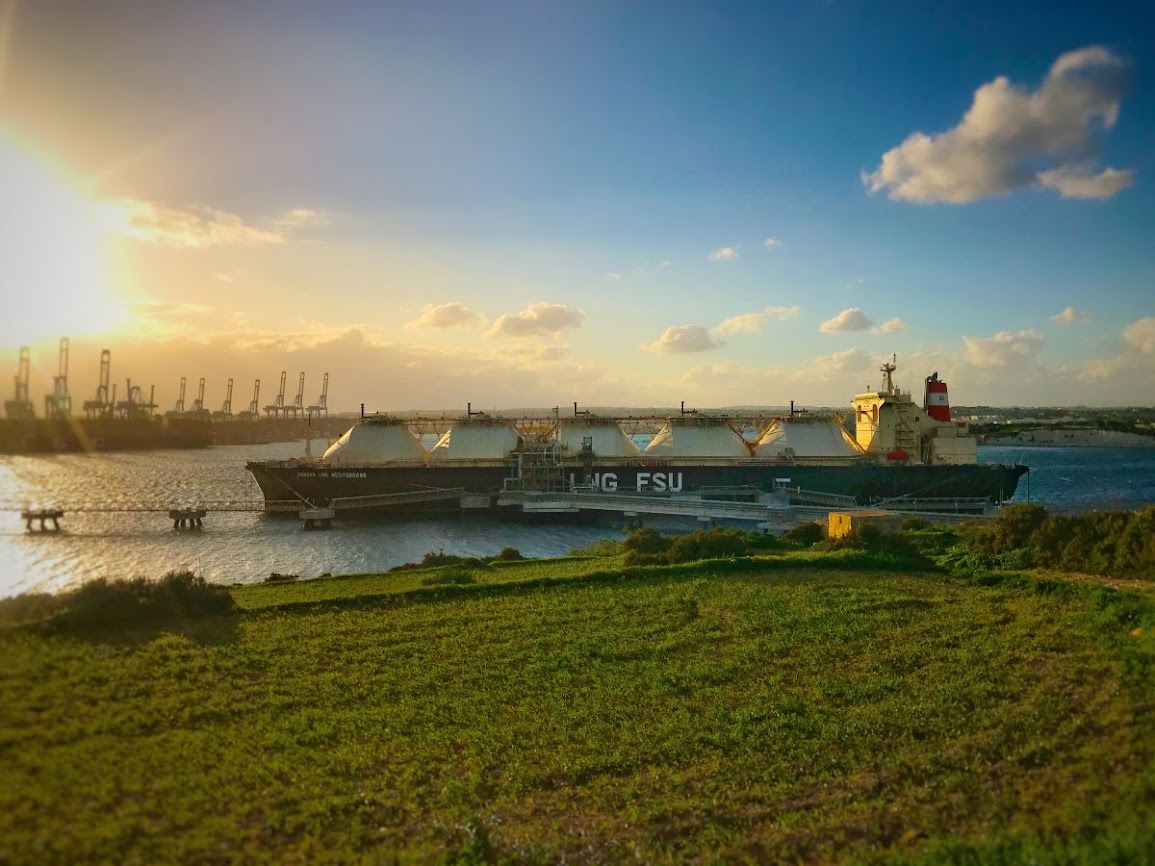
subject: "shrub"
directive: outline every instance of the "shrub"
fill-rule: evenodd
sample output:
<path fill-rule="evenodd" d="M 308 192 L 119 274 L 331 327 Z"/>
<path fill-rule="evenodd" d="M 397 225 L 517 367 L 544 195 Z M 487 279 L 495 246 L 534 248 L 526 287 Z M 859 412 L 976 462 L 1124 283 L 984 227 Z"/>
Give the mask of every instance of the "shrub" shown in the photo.
<path fill-rule="evenodd" d="M 271 572 L 264 582 L 268 583 L 289 582 L 299 580 L 299 575 L 296 574 L 286 573 Z"/>
<path fill-rule="evenodd" d="M 13 597 L 0 599 L 0 624 L 15 624 L 41 621 L 49 618 L 57 612 L 60 606 L 58 597 L 48 593 L 26 593 Z"/>
<path fill-rule="evenodd" d="M 525 559 L 518 549 L 506 546 L 499 553 L 489 558 L 492 560 L 499 561 L 517 561 Z"/>
<path fill-rule="evenodd" d="M 117 581 L 98 579 L 59 595 L 60 610 L 52 621 L 60 627 L 78 629 L 125 628 L 160 625 L 231 613 L 235 608 L 235 601 L 226 587 L 210 583 L 188 571 L 172 571 L 156 582 L 142 577 Z"/>
<path fill-rule="evenodd" d="M 673 538 L 666 553 L 668 563 L 679 563 L 705 559 L 733 558 L 748 555 L 750 551 L 749 533 L 733 529 L 712 528 L 707 530 L 701 530 Z"/>
<path fill-rule="evenodd" d="M 997 519 L 989 522 L 972 521 L 959 526 L 959 533 L 968 551 L 998 558 L 1014 553 L 1020 566 L 1031 564 L 1052 569 L 1122 576 L 1152 577 L 1155 570 L 1155 506 L 1136 512 L 1092 512 L 1076 515 L 1047 515 L 1039 505 L 1007 506 Z"/>
<path fill-rule="evenodd" d="M 629 531 L 623 545 L 627 553 L 634 552 L 641 554 L 649 554 L 662 553 L 668 550 L 672 540 L 649 527 L 640 527 Z"/>
<path fill-rule="evenodd" d="M 816 522 L 808 522 L 795 527 L 789 530 L 781 536 L 781 541 L 797 546 L 811 546 L 823 540 L 826 534 L 822 526 Z"/>

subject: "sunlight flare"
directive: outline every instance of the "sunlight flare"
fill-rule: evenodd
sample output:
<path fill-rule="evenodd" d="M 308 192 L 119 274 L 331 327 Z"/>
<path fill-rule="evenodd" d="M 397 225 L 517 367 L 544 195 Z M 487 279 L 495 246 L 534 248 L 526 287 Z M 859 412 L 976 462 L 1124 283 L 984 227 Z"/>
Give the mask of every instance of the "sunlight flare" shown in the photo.
<path fill-rule="evenodd" d="M 0 345 L 10 347 L 57 336 L 101 333 L 115 328 L 124 319 L 124 311 L 111 296 L 106 251 L 90 205 L 63 176 L 8 140 L 0 139 L 0 187 L 5 191 L 0 204 L 0 255 L 5 264 L 8 301 L 4 315 L 0 317 Z"/>

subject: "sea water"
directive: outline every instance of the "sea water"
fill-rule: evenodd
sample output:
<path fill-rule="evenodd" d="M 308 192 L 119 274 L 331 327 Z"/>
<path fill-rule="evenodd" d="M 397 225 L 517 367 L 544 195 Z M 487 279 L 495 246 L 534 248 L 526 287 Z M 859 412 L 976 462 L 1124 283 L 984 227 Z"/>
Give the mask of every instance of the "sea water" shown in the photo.
<path fill-rule="evenodd" d="M 395 521 L 341 518 L 330 531 L 303 532 L 299 520 L 253 512 L 210 512 L 201 531 L 175 531 L 166 512 L 75 511 L 64 516 L 60 533 L 27 532 L 18 512 L 25 503 L 67 506 L 167 506 L 207 501 L 261 504 L 261 493 L 244 467 L 248 460 L 277 459 L 302 455 L 302 443 L 278 444 L 132 453 L 37 456 L 0 456 L 0 597 L 35 590 L 55 590 L 93 578 L 158 577 L 170 570 L 187 568 L 215 582 L 260 582 L 272 572 L 299 574 L 302 578 L 385 570 L 435 551 L 470 556 L 492 555 L 509 546 L 531 557 L 560 556 L 604 538 L 623 538 L 620 524 L 611 518 L 598 525 L 526 525 L 479 516 Z M 1033 468 L 1022 480 L 1014 501 L 1037 501 L 1056 511 L 1138 507 L 1155 503 L 1155 449 L 980 447 L 980 459 L 987 462 L 1022 462 Z"/>

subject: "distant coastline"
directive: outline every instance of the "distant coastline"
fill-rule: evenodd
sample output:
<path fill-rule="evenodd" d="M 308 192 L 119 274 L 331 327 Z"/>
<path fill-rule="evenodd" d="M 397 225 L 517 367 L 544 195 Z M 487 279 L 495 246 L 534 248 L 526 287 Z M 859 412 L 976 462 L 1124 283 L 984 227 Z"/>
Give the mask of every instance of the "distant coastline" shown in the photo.
<path fill-rule="evenodd" d="M 1155 436 L 1123 431 L 1084 428 L 1080 429 L 1045 428 L 1036 428 L 1016 431 L 1003 434 L 993 433 L 984 435 L 980 440 L 982 444 L 1004 446 L 1113 448 L 1123 447 L 1146 448 L 1155 448 Z"/>

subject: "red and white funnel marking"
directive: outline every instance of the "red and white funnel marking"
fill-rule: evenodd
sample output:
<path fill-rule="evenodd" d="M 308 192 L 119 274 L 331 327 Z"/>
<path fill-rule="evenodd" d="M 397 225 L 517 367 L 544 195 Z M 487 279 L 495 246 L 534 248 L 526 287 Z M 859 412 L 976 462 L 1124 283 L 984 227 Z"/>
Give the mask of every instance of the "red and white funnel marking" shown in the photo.
<path fill-rule="evenodd" d="M 951 422 L 947 383 L 938 379 L 937 371 L 925 379 L 925 391 L 924 408 L 928 415 L 935 420 L 941 422 Z"/>

